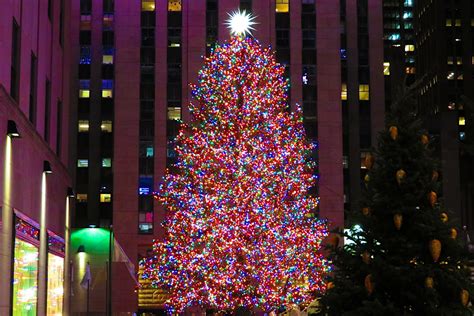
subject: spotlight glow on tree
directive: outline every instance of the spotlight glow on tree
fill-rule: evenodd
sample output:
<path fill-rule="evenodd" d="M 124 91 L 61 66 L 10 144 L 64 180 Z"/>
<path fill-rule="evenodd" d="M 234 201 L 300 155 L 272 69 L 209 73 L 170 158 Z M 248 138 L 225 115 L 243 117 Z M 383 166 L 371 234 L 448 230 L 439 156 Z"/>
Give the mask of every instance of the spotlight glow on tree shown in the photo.
<path fill-rule="evenodd" d="M 230 43 L 217 46 L 199 73 L 199 84 L 193 87 L 193 95 L 196 101 L 190 105 L 191 119 L 190 124 L 183 124 L 177 139 L 178 161 L 172 171 L 168 170 L 155 196 L 164 206 L 169 216 L 165 223 L 165 239 L 154 243 L 154 256 L 143 260 L 145 271 L 143 277 L 152 280 L 155 286 L 164 287 L 170 292 L 169 309 L 178 312 L 189 306 L 196 304 L 204 307 L 230 311 L 238 307 L 257 308 L 267 311 L 285 306 L 310 303 L 315 293 L 326 290 L 322 279 L 330 268 L 320 252 L 321 241 L 328 235 L 326 223 L 313 217 L 319 200 L 308 194 L 308 189 L 315 185 L 314 162 L 308 160 L 314 146 L 306 140 L 300 109 L 293 113 L 287 113 L 285 104 L 287 83 L 283 78 L 284 67 L 276 63 L 273 54 L 252 38 L 233 37 Z"/>

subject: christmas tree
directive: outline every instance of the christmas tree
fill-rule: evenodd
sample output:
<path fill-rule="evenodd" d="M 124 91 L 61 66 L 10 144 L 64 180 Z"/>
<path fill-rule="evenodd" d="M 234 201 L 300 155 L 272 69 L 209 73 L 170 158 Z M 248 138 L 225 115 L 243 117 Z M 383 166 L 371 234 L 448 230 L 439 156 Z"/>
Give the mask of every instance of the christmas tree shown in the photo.
<path fill-rule="evenodd" d="M 437 198 L 440 193 L 440 174 L 437 161 L 432 158 L 431 140 L 416 116 L 413 95 L 409 94 L 395 106 L 392 114 L 388 117 L 386 129 L 379 134 L 377 150 L 365 158 L 365 165 L 369 172 L 364 177 L 365 191 L 359 212 L 350 215 L 349 222 L 353 228 L 345 233 L 345 245 L 340 248 L 333 248 L 331 256 L 335 270 L 331 277 L 327 292 L 319 299 L 322 306 L 319 315 L 472 315 L 468 306 L 470 289 L 466 267 L 466 254 L 452 216 L 443 207 L 442 200 Z"/>
<path fill-rule="evenodd" d="M 165 239 L 154 243 L 153 250 L 154 255 L 143 262 L 145 269 L 143 277 L 151 280 L 155 286 L 166 288 L 170 294 L 168 308 L 175 313 L 193 305 L 229 312 L 241 308 L 268 311 L 292 305 L 310 303 L 315 293 L 326 289 L 322 279 L 329 268 L 319 250 L 321 242 L 327 235 L 326 223 L 314 217 L 318 199 L 307 192 L 315 184 L 314 163 L 308 159 L 315 146 L 306 140 L 300 108 L 289 114 L 286 102 L 287 81 L 283 79 L 284 67 L 277 63 L 270 49 L 265 49 L 251 37 L 233 36 L 230 42 L 216 47 L 199 73 L 199 84 L 193 87 L 194 102 L 190 105 L 191 121 L 182 125 L 176 141 L 177 164 L 167 172 L 156 195 L 169 214 L 165 224 Z"/>

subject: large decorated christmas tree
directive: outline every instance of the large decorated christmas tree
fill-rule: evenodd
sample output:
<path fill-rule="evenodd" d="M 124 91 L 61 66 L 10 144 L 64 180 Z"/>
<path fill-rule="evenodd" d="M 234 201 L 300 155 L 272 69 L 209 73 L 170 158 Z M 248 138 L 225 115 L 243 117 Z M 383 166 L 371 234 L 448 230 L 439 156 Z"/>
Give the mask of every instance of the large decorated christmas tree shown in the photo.
<path fill-rule="evenodd" d="M 360 210 L 349 216 L 349 223 L 355 227 L 345 234 L 345 247 L 334 248 L 331 257 L 335 267 L 328 290 L 321 299 L 323 307 L 319 314 L 324 316 L 363 315 L 413 315 L 473 315 L 468 305 L 471 291 L 466 268 L 466 253 L 454 218 L 443 206 L 440 196 L 441 176 L 437 162 L 433 157 L 432 141 L 415 115 L 415 95 L 408 93 L 394 108 L 393 113 L 388 117 L 386 129 L 379 134 L 377 150 L 365 158 L 365 165 L 369 172 L 365 176 L 365 191 Z"/>
<path fill-rule="evenodd" d="M 176 143 L 178 162 L 165 176 L 156 195 L 168 213 L 165 225 L 165 239 L 154 243 L 153 256 L 144 260 L 145 272 L 142 277 L 152 280 L 155 286 L 167 289 L 171 295 L 167 307 L 172 311 L 182 311 L 187 307 L 195 305 L 222 311 L 231 311 L 241 307 L 248 309 L 256 308 L 265 311 L 311 302 L 315 293 L 326 289 L 322 279 L 329 269 L 320 251 L 321 242 L 327 235 L 326 223 L 314 217 L 318 202 L 317 198 L 307 193 L 315 184 L 314 163 L 308 159 L 314 146 L 306 140 L 300 109 L 289 114 L 286 103 L 288 83 L 283 77 L 284 67 L 276 63 L 273 53 L 254 39 L 240 35 L 231 37 L 230 42 L 216 47 L 199 73 L 199 83 L 193 87 L 194 102 L 190 105 L 191 121 L 182 125 Z"/>

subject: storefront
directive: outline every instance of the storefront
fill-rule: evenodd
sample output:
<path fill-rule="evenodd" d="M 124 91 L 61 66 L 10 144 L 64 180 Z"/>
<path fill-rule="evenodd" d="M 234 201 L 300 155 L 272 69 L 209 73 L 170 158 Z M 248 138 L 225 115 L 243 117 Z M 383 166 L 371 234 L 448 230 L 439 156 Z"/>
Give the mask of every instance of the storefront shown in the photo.
<path fill-rule="evenodd" d="M 12 311 L 14 316 L 33 316 L 37 315 L 38 301 L 38 280 L 39 260 L 40 234 L 39 225 L 32 220 L 16 211 L 15 218 L 14 255 L 13 266 L 13 284 Z M 63 314 L 64 280 L 64 240 L 60 237 L 53 233 L 48 231 L 47 285 L 46 307 L 48 316 L 59 316 Z"/>
<path fill-rule="evenodd" d="M 27 219 L 16 216 L 15 221 L 14 255 L 13 272 L 13 297 L 12 307 L 14 316 L 33 316 L 37 314 L 37 299 L 38 277 L 39 251 L 39 232 L 38 225 L 32 221 L 27 221 Z"/>

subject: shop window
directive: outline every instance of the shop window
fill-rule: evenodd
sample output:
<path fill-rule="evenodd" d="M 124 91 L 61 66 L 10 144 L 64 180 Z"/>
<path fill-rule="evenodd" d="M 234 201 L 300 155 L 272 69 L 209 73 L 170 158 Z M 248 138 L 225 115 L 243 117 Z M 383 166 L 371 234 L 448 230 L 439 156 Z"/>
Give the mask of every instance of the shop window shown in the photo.
<path fill-rule="evenodd" d="M 110 168 L 112 163 L 111 160 L 111 158 L 103 158 L 102 161 L 102 167 L 106 168 Z"/>
<path fill-rule="evenodd" d="M 342 83 L 341 90 L 341 100 L 347 100 L 347 85 L 346 83 Z"/>
<path fill-rule="evenodd" d="M 80 168 L 87 168 L 88 166 L 88 159 L 78 159 L 77 162 L 77 167 Z"/>
<path fill-rule="evenodd" d="M 275 3 L 275 11 L 279 13 L 282 13 L 289 12 L 289 0 L 276 0 Z"/>
<path fill-rule="evenodd" d="M 83 203 L 87 202 L 87 194 L 83 193 L 77 193 L 76 198 L 77 202 L 79 203 Z"/>
<path fill-rule="evenodd" d="M 181 107 L 168 107 L 168 109 L 167 116 L 168 120 L 181 120 Z"/>
<path fill-rule="evenodd" d="M 48 255 L 48 262 L 47 267 L 48 271 L 47 290 L 47 315 L 62 315 L 63 304 L 64 284 L 63 276 L 64 274 L 64 258 L 58 256 L 50 253 Z"/>
<path fill-rule="evenodd" d="M 112 202 L 111 195 L 110 193 L 101 193 L 100 196 L 100 202 L 103 203 L 108 203 Z"/>
<path fill-rule="evenodd" d="M 168 11 L 181 11 L 182 9 L 181 0 L 168 0 Z"/>
<path fill-rule="evenodd" d="M 88 132 L 89 130 L 89 121 L 87 120 L 79 120 L 78 123 L 78 132 Z"/>
<path fill-rule="evenodd" d="M 104 132 L 111 133 L 112 131 L 112 121 L 108 120 L 104 120 L 106 121 L 102 121 L 101 126 L 101 130 Z"/>
<path fill-rule="evenodd" d="M 383 67 L 383 72 L 385 76 L 389 76 L 390 74 L 390 62 L 384 62 L 383 65 L 384 69 Z"/>
<path fill-rule="evenodd" d="M 370 98 L 369 85 L 363 84 L 364 85 L 359 85 L 359 100 L 369 100 Z"/>
<path fill-rule="evenodd" d="M 15 237 L 14 252 L 13 283 L 13 299 L 12 303 L 13 315 L 35 315 L 34 311 L 36 311 L 37 307 L 38 268 L 38 264 L 39 252 L 37 247 L 32 244 Z"/>

